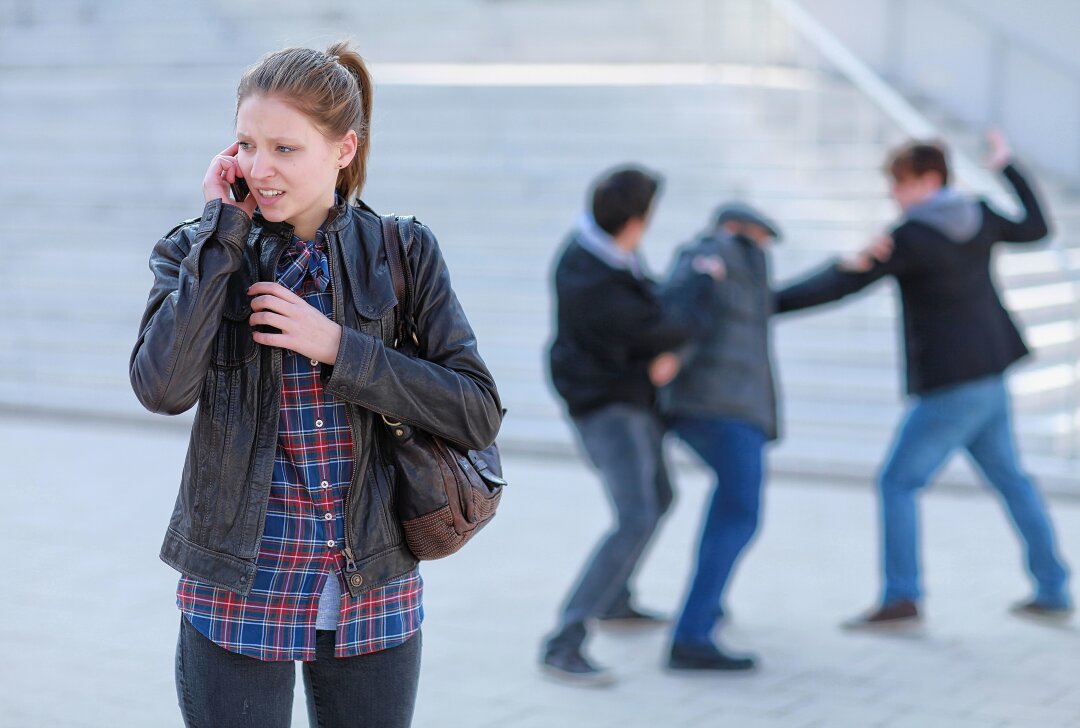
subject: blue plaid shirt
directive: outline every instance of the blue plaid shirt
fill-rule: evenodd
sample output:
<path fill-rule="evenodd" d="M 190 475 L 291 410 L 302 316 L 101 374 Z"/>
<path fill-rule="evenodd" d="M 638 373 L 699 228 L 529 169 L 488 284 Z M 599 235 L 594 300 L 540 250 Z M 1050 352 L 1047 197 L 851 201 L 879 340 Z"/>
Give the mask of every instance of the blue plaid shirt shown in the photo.
<path fill-rule="evenodd" d="M 256 562 L 258 570 L 251 592 L 247 597 L 183 576 L 177 589 L 177 605 L 200 632 L 227 650 L 262 660 L 314 660 L 318 604 L 328 578 L 339 580 L 344 564 L 344 501 L 352 475 L 354 444 L 344 402 L 323 390 L 319 362 L 282 349 L 282 395 L 277 448 L 263 538 Z M 419 629 L 423 617 L 421 576 L 416 568 L 409 574 L 354 598 L 343 588 L 329 590 L 340 597 L 335 656 L 344 658 L 401 645 Z M 315 241 L 296 239 L 280 260 L 277 281 L 327 316 L 332 317 L 332 295 L 326 246 L 320 230 Z"/>

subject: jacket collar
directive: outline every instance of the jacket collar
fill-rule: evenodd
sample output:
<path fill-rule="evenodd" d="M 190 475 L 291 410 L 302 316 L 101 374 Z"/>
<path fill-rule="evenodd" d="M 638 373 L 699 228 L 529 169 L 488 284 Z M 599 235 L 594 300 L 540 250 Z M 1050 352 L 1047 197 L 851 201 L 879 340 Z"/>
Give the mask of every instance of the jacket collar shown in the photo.
<path fill-rule="evenodd" d="M 335 247 L 334 252 L 342 262 L 355 308 L 358 313 L 367 319 L 379 319 L 387 313 L 398 303 L 383 244 L 381 219 L 361 201 L 357 206 L 345 206 L 333 220 L 328 220 L 325 229 L 331 233 L 328 238 Z"/>
<path fill-rule="evenodd" d="M 326 232 L 340 232 L 349 222 L 350 205 L 339 196 L 335 196 L 336 204 L 329 211 L 320 229 Z M 291 240 L 294 229 L 292 225 L 286 222 L 273 222 L 266 219 L 257 207 L 253 215 L 253 222 L 267 232 Z M 362 202 L 358 204 L 369 210 Z"/>
<path fill-rule="evenodd" d="M 338 204 L 331 208 L 322 227 L 339 267 L 344 269 L 338 280 L 346 279 L 355 310 L 366 319 L 379 319 L 398 304 L 382 241 L 381 219 L 367 205 L 360 201 L 354 206 L 345 203 L 338 197 Z M 256 209 L 251 239 L 261 241 L 257 250 L 263 275 L 274 275 L 272 268 L 281 250 L 292 241 L 294 227 L 284 222 L 267 221 Z"/>

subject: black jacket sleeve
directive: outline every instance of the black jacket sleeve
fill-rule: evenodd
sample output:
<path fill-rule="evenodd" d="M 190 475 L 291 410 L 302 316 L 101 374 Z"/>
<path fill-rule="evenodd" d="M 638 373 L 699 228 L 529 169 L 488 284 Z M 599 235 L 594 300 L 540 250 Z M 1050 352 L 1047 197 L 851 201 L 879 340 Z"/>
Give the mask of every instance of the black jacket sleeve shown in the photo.
<path fill-rule="evenodd" d="M 470 449 L 483 449 L 494 441 L 501 424 L 502 414 L 501 402 L 492 376 L 478 352 L 475 335 L 451 285 L 449 272 L 434 235 L 425 226 L 418 226 L 422 233 L 408 251 L 415 284 L 415 308 L 420 344 L 420 358 L 413 358 L 383 345 L 383 341 L 355 329 L 343 328 L 338 354 L 326 389 L 344 399 L 392 419 L 413 425 Z"/>
<path fill-rule="evenodd" d="M 1024 211 L 1024 217 L 1017 221 L 1010 220 L 988 206 L 986 210 L 991 222 L 996 228 L 996 239 L 1005 242 L 1027 243 L 1038 241 L 1047 236 L 1050 231 L 1037 196 L 1025 178 L 1014 165 L 1010 164 L 1002 170 L 1006 179 L 1014 189 Z"/>
<path fill-rule="evenodd" d="M 869 270 L 859 273 L 846 271 L 841 268 L 838 260 L 831 262 L 823 268 L 799 281 L 783 288 L 776 293 L 776 313 L 786 313 L 833 302 L 860 291 L 886 276 L 902 274 L 910 265 L 902 241 L 902 234 L 897 229 L 894 233 L 895 245 L 893 255 L 885 262 L 875 262 Z"/>
<path fill-rule="evenodd" d="M 176 228 L 155 245 L 149 264 L 155 280 L 140 324 L 139 335 L 131 356 L 129 374 L 134 393 L 145 408 L 155 413 L 178 414 L 192 407 L 198 400 L 212 351 L 213 343 L 221 323 L 228 279 L 240 267 L 251 221 L 245 212 L 236 206 L 216 200 L 207 203 L 200 221 Z"/>

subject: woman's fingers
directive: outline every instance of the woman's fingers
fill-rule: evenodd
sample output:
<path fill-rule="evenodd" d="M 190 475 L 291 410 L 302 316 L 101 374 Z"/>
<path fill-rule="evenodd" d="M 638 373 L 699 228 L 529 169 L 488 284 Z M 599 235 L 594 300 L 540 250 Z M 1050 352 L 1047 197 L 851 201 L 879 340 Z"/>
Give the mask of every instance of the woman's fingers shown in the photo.
<path fill-rule="evenodd" d="M 251 304 L 253 312 L 260 312 L 267 311 L 282 316 L 289 317 L 295 313 L 294 304 L 272 295 L 264 295 L 252 299 Z"/>
<path fill-rule="evenodd" d="M 252 334 L 253 340 L 258 344 L 288 349 L 289 337 L 285 334 L 266 333 L 255 330 Z"/>
<path fill-rule="evenodd" d="M 279 283 L 263 281 L 253 284 L 247 291 L 248 295 L 258 297 L 266 295 L 277 298 L 292 304 L 304 303 L 303 299 L 287 288 Z M 254 308 L 256 298 L 253 299 L 252 304 Z"/>
<path fill-rule="evenodd" d="M 230 196 L 230 186 L 239 178 L 244 177 L 243 172 L 235 155 L 239 150 L 238 142 L 235 142 L 212 159 L 203 181 L 204 201 L 208 202 L 215 199 L 220 199 L 225 203 L 240 207 L 249 215 L 253 214 L 256 205 L 253 196 L 242 202 L 234 201 Z"/>
<path fill-rule="evenodd" d="M 220 177 L 230 184 L 235 182 L 236 178 L 243 176 L 237 161 L 234 157 L 220 155 L 214 158 L 217 163 Z"/>
<path fill-rule="evenodd" d="M 249 318 L 249 323 L 252 327 L 260 325 L 266 325 L 277 329 L 286 334 L 290 328 L 290 317 L 268 310 L 254 312 Z"/>

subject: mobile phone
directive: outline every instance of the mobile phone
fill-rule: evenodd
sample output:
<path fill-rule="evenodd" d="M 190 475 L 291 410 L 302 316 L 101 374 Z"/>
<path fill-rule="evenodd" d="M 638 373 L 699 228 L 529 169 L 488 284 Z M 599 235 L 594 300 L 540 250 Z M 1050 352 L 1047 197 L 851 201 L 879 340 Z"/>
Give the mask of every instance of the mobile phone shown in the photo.
<path fill-rule="evenodd" d="M 249 187 L 244 178 L 238 177 L 235 182 L 230 184 L 230 188 L 234 201 L 238 202 L 242 202 L 247 198 L 250 193 Z"/>

